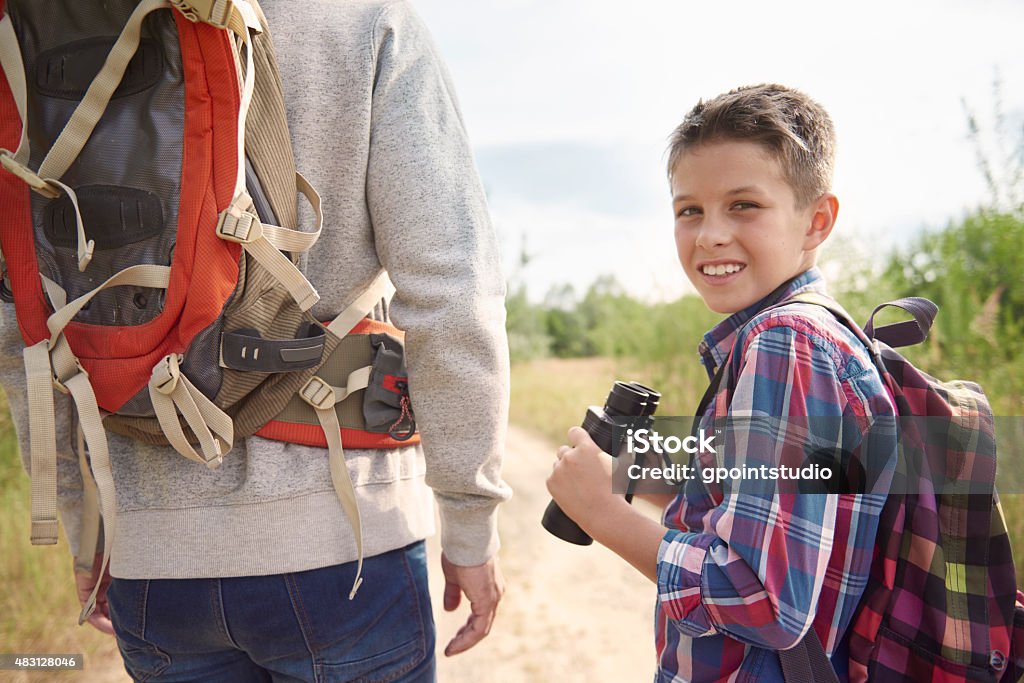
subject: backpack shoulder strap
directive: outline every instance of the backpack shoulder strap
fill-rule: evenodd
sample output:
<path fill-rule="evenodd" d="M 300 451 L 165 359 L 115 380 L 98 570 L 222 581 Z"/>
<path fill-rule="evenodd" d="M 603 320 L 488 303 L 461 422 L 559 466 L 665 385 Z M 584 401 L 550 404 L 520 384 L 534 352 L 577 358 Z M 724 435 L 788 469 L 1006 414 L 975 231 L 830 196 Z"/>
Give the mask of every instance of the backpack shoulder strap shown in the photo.
<path fill-rule="evenodd" d="M 811 681 L 818 683 L 839 683 L 839 679 L 824 650 L 816 631 L 812 626 L 796 646 L 788 650 L 780 650 L 778 653 L 785 683 L 804 683 Z"/>
<path fill-rule="evenodd" d="M 834 301 L 830 298 L 815 292 L 803 292 L 795 295 L 787 301 L 798 301 L 819 305 L 827 309 L 860 338 L 870 345 L 871 340 L 880 341 L 893 348 L 909 346 L 923 342 L 927 337 L 938 311 L 937 305 L 923 297 L 906 297 L 880 304 L 874 308 L 866 325 L 862 328 Z M 908 312 L 913 319 L 875 328 L 874 319 L 878 312 L 889 306 Z"/>

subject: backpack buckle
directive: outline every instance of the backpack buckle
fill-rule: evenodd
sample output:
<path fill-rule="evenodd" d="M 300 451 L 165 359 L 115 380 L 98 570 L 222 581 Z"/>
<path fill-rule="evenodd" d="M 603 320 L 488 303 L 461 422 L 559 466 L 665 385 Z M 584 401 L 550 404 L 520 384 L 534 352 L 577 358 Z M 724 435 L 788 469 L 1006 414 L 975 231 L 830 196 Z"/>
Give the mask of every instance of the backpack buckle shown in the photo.
<path fill-rule="evenodd" d="M 71 391 L 61 379 L 54 373 L 52 376 L 52 384 L 54 389 L 64 395 L 71 395 Z"/>
<path fill-rule="evenodd" d="M 171 4 L 180 11 L 182 15 L 192 23 L 200 22 L 209 24 L 217 28 L 227 29 L 233 8 L 233 0 L 171 0 Z"/>
<path fill-rule="evenodd" d="M 322 410 L 332 409 L 337 402 L 336 396 L 332 387 L 317 376 L 313 376 L 299 391 L 299 396 L 308 404 L 314 408 Z"/>
<path fill-rule="evenodd" d="M 230 208 L 220 214 L 217 226 L 216 233 L 221 239 L 245 245 L 250 244 L 260 239 L 263 235 L 263 226 L 255 214 L 245 211 L 235 215 Z"/>
<path fill-rule="evenodd" d="M 89 374 L 82 366 L 82 361 L 75 357 L 75 367 L 77 371 L 74 375 L 70 375 L 68 379 L 62 380 L 54 373 L 53 376 L 53 388 L 67 396 L 71 396 L 71 391 L 65 383 L 80 375 L 84 375 L 88 378 Z"/>
<path fill-rule="evenodd" d="M 180 375 L 178 354 L 170 354 L 159 362 L 153 369 L 152 374 L 151 384 L 155 390 L 164 395 L 171 395 L 176 389 Z"/>
<path fill-rule="evenodd" d="M 5 149 L 0 149 L 0 166 L 14 175 L 27 184 L 35 192 L 50 199 L 55 199 L 61 195 L 60 191 L 56 189 L 49 183 L 43 179 L 30 169 L 16 161 L 10 151 Z"/>

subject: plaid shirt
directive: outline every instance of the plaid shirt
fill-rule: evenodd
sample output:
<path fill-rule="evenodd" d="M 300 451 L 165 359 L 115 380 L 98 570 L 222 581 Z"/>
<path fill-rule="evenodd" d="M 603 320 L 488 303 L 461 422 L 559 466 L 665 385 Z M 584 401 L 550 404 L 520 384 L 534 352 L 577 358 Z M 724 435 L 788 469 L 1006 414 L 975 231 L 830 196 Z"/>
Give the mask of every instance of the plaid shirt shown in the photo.
<path fill-rule="evenodd" d="M 729 358 L 732 381 L 723 381 L 700 424 L 711 430 L 715 416 L 780 416 L 781 430 L 803 417 L 840 418 L 861 428 L 815 435 L 817 421 L 805 421 L 810 434 L 782 434 L 782 440 L 825 439 L 863 459 L 859 465 L 882 480 L 885 489 L 871 488 L 869 495 L 765 493 L 763 481 L 754 492 L 741 480 L 724 488 L 692 477 L 665 511 L 663 523 L 669 528 L 659 549 L 656 641 L 659 664 L 657 682 L 784 681 L 776 650 L 795 646 L 813 625 L 841 680 L 847 680 L 847 630 L 866 584 L 872 558 L 878 518 L 896 460 L 895 435 L 881 448 L 861 448 L 861 441 L 878 416 L 894 416 L 893 404 L 864 346 L 824 308 L 795 302 L 766 310 L 763 301 L 733 315 L 709 331 L 700 346 L 700 354 L 710 376 Z M 820 272 L 812 268 L 790 283 L 779 300 L 784 301 L 799 291 L 825 292 Z M 738 461 L 726 445 L 715 457 L 728 466 Z"/>

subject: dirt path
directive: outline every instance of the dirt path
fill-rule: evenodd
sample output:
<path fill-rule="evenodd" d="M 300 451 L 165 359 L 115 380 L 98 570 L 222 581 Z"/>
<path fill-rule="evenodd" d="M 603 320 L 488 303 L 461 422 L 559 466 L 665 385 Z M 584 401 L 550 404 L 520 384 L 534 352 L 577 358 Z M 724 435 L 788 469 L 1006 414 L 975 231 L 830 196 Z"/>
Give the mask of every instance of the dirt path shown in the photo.
<path fill-rule="evenodd" d="M 491 635 L 472 650 L 452 658 L 444 658 L 443 647 L 465 621 L 468 608 L 462 607 L 454 615 L 442 612 L 439 602 L 444 589 L 439 570 L 439 546 L 436 537 L 427 542 L 431 552 L 431 587 L 438 630 L 439 681 L 443 683 L 601 682 L 650 681 L 654 673 L 653 620 L 654 587 L 643 576 L 602 546 L 578 547 L 554 538 L 539 525 L 549 498 L 544 482 L 552 462 L 556 445 L 513 426 L 509 434 L 504 476 L 515 492 L 514 498 L 502 507 L 500 521 L 502 544 L 500 560 L 509 587 Z"/>
<path fill-rule="evenodd" d="M 556 445 L 513 426 L 509 433 L 505 478 L 515 491 L 514 498 L 501 508 L 500 527 L 503 545 L 500 556 L 508 588 L 491 635 L 472 650 L 452 658 L 443 657 L 443 648 L 468 616 L 468 604 L 451 614 L 442 610 L 443 580 L 440 573 L 440 549 L 437 535 L 428 541 L 431 590 L 438 633 L 438 678 L 441 683 L 522 683 L 627 682 L 651 680 L 654 668 L 652 617 L 654 590 L 648 581 L 602 546 L 579 547 L 557 540 L 540 526 L 540 520 L 549 499 L 544 483 Z M 70 675 L 68 679 L 104 683 L 130 683 L 113 643 L 110 649 L 87 664 L 88 679 Z"/>

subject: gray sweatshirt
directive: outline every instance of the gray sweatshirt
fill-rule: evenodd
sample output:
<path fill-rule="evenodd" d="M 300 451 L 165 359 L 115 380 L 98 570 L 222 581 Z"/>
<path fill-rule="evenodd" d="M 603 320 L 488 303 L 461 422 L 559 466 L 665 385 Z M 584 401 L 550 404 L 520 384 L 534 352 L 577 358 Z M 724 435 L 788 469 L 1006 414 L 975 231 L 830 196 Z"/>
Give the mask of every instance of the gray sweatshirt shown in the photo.
<path fill-rule="evenodd" d="M 397 290 L 390 309 L 392 321 L 406 333 L 410 388 L 423 448 L 345 451 L 362 518 L 365 552 L 368 557 L 405 545 L 433 533 L 432 489 L 440 510 L 443 549 L 453 563 L 479 565 L 497 552 L 496 507 L 511 494 L 500 475 L 507 416 L 508 358 L 504 326 L 504 288 L 493 230 L 449 76 L 424 26 L 405 2 L 384 0 L 307 1 L 263 0 L 279 59 L 297 167 L 316 187 L 324 200 L 324 233 L 303 264 L 308 277 L 322 297 L 312 312 L 320 320 L 331 320 L 384 266 Z M 251 437 L 236 445 L 216 471 L 187 460 L 168 447 L 151 447 L 108 433 L 119 514 L 110 573 L 121 578 L 180 578 L 258 575 L 313 569 L 356 559 L 352 530 L 332 488 L 326 450 Z M 28 427 L 22 343 L 11 304 L 1 304 L 0 315 L 0 379 L 8 395 L 27 467 Z M 57 393 L 60 511 L 73 553 L 77 553 L 81 492 L 69 399 Z"/>

